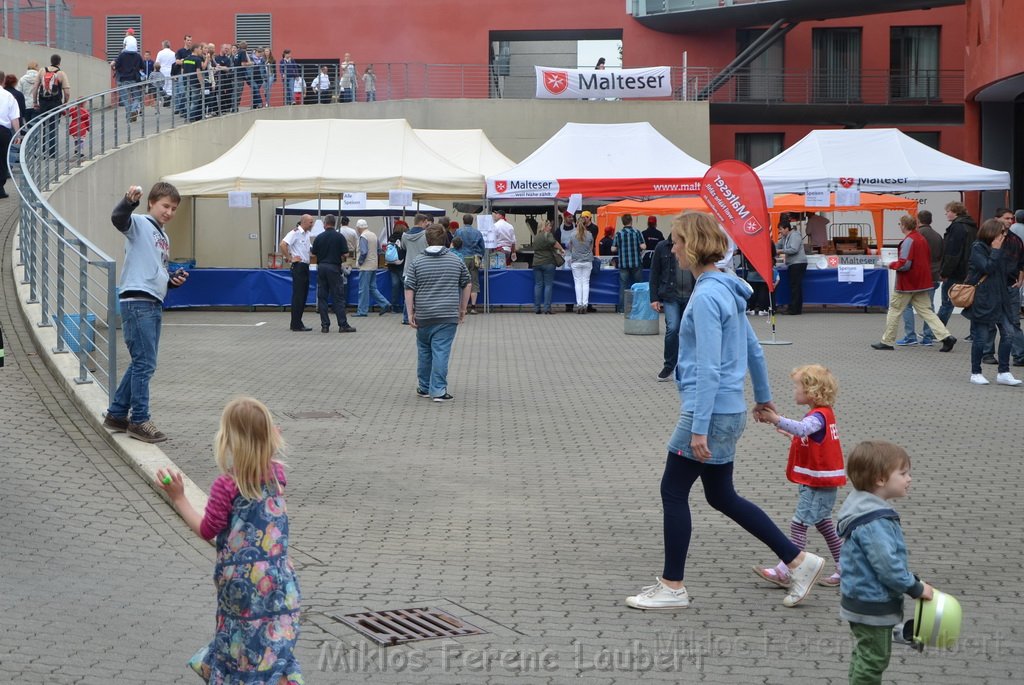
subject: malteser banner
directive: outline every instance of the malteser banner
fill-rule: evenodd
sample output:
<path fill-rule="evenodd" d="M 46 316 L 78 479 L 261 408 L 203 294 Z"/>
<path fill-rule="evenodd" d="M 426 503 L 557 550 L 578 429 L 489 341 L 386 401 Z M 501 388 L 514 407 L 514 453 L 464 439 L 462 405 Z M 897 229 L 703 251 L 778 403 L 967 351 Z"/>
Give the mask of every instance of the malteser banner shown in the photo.
<path fill-rule="evenodd" d="M 583 69 L 564 69 L 535 66 L 536 74 L 536 97 L 547 99 L 593 99 L 616 98 L 651 98 L 672 96 L 670 67 L 654 67 L 638 69 L 605 70 Z"/>

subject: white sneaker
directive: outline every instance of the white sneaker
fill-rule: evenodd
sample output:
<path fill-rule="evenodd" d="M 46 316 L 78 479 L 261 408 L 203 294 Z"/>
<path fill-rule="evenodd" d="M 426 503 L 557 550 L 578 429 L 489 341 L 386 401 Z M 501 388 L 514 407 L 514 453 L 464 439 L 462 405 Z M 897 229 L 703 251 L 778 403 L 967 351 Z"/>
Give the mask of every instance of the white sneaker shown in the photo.
<path fill-rule="evenodd" d="M 997 384 L 1011 386 L 1018 386 L 1024 384 L 1024 380 L 1017 379 L 1009 372 L 997 373 L 996 382 Z"/>
<path fill-rule="evenodd" d="M 805 559 L 800 565 L 790 571 L 791 582 L 789 592 L 783 601 L 785 607 L 795 607 L 807 596 L 816 583 L 824 568 L 824 561 L 822 557 L 805 552 Z"/>
<path fill-rule="evenodd" d="M 663 584 L 660 578 L 656 578 L 656 584 L 642 588 L 639 594 L 625 598 L 628 607 L 645 610 L 674 609 L 687 608 L 691 602 L 685 587 L 675 590 L 669 588 Z"/>
<path fill-rule="evenodd" d="M 980 374 L 972 374 L 970 377 L 970 383 L 977 385 L 988 385 L 989 381 L 983 375 L 979 373 Z"/>

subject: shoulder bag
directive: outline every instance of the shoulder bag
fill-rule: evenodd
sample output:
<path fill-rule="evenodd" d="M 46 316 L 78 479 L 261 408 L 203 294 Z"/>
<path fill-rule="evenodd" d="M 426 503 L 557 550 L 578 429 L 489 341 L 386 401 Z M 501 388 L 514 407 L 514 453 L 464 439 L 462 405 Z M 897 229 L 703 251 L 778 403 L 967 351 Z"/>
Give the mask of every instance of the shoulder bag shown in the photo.
<path fill-rule="evenodd" d="M 948 293 L 949 298 L 953 305 L 962 308 L 968 308 L 972 306 L 975 296 L 977 286 L 986 280 L 987 275 L 981 278 L 977 284 L 957 283 L 951 286 Z"/>

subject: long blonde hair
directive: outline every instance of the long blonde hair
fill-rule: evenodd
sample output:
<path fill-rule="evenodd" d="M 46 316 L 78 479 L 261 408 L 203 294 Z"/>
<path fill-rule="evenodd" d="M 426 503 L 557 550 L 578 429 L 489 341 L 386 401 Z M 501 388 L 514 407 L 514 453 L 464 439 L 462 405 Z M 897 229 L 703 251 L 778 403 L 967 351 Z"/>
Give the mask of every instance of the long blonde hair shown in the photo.
<path fill-rule="evenodd" d="M 684 243 L 684 249 L 691 267 L 700 267 L 715 263 L 723 259 L 725 254 L 728 250 L 728 241 L 724 233 L 718 227 L 717 221 L 708 213 L 689 211 L 676 217 L 673 222 L 672 233 Z"/>
<path fill-rule="evenodd" d="M 273 459 L 284 447 L 284 442 L 274 425 L 271 413 L 263 403 L 251 397 L 243 396 L 230 401 L 223 410 L 218 431 L 214 441 L 214 455 L 221 472 L 229 475 L 233 478 L 242 496 L 250 500 L 259 500 L 262 496 L 262 484 L 267 483 L 275 493 L 283 492 L 271 464 Z"/>
<path fill-rule="evenodd" d="M 584 220 L 581 218 L 577 220 L 575 235 L 576 240 L 584 244 L 586 243 L 586 237 L 588 233 Z"/>

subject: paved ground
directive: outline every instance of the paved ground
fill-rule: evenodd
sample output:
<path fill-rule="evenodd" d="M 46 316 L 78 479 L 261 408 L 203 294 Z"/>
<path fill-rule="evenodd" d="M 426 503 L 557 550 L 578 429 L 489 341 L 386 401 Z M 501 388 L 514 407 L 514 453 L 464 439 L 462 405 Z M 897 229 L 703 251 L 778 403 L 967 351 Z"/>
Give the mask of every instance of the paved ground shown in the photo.
<path fill-rule="evenodd" d="M 221 407 L 235 393 L 252 393 L 269 403 L 289 442 L 292 541 L 305 597 L 300 655 L 310 683 L 375 682 L 412 683 L 588 682 L 845 683 L 850 632 L 837 618 L 837 591 L 819 589 L 799 609 L 784 609 L 781 592 L 756 581 L 749 566 L 771 561 L 769 552 L 693 495 L 696 532 L 686 579 L 696 603 L 686 612 L 645 613 L 625 608 L 622 599 L 652 581 L 661 568 L 660 478 L 666 442 L 679 408 L 673 385 L 653 382 L 660 360 L 660 337 L 624 337 L 620 316 L 508 314 L 470 317 L 459 333 L 449 379 L 456 401 L 443 406 L 415 398 L 413 333 L 394 316 L 353 319 L 357 335 L 290 333 L 285 312 L 167 312 L 159 366 L 153 388 L 154 420 L 171 438 L 163 451 L 205 489 L 216 475 L 210 445 Z M 0 675 L 13 682 L 190 682 L 183 663 L 209 636 L 214 609 L 209 548 L 193 539 L 171 510 L 115 453 L 60 390 L 36 357 L 12 296 L 8 229 L 3 230 L 3 325 L 8 337 L 8 366 L 0 372 L 0 436 L 7 460 L 0 488 L 10 542 L 0 557 Z M 795 344 L 766 350 L 779 406 L 793 414 L 787 371 L 799 363 L 822 361 L 833 369 L 842 383 L 837 411 L 846 448 L 867 437 L 886 437 L 905 445 L 914 457 L 912 496 L 900 504 L 913 567 L 924 579 L 958 596 L 965 609 L 964 641 L 954 653 L 896 650 L 889 676 L 898 683 L 1012 683 L 1023 678 L 1020 513 L 1014 494 L 1022 485 L 1019 389 L 969 386 L 967 345 L 947 355 L 923 347 L 881 354 L 867 347 L 881 335 L 883 315 L 833 311 L 782 319 L 779 336 Z M 338 613 L 436 605 L 488 630 L 487 635 L 378 651 L 334 618 Z M 784 480 L 786 441 L 765 426 L 750 425 L 739 449 L 737 487 L 784 525 L 795 503 L 794 488 Z M 335 418 L 291 418 L 289 413 L 336 412 Z M 966 321 L 956 317 L 953 334 L 966 335 Z M 824 542 L 811 535 L 811 548 L 824 554 Z"/>

